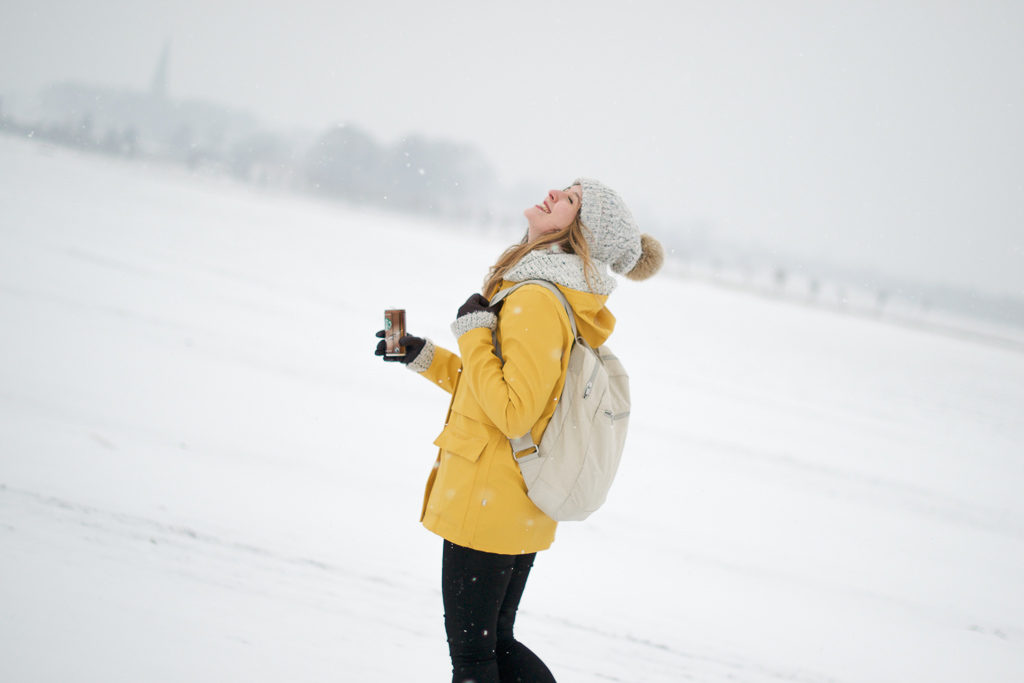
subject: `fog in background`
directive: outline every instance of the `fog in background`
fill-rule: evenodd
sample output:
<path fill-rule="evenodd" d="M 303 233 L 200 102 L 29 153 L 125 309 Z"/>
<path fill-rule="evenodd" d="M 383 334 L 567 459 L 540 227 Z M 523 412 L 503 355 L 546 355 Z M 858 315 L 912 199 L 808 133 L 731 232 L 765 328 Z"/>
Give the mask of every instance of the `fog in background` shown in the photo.
<path fill-rule="evenodd" d="M 147 90 L 164 47 L 170 45 L 164 86 L 169 97 L 213 102 L 249 112 L 268 128 L 317 132 L 342 121 L 362 128 L 386 146 L 414 133 L 463 142 L 479 148 L 514 202 L 534 203 L 550 187 L 565 185 L 579 174 L 599 178 L 622 193 L 647 230 L 696 249 L 733 248 L 771 255 L 784 263 L 820 263 L 993 294 L 1024 296 L 1024 2 L 514 2 L 277 2 L 104 0 L 91 3 L 49 0 L 2 0 L 0 7 L 0 97 L 7 112 L 31 112 L 39 90 L 58 81 Z"/>

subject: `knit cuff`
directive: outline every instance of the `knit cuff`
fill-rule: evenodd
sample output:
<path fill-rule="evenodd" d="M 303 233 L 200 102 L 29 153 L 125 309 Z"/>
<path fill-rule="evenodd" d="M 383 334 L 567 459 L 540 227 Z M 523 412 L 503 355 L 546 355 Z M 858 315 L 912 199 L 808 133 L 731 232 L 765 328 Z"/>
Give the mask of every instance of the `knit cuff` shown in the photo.
<path fill-rule="evenodd" d="M 431 366 L 435 352 L 435 345 L 431 340 L 425 338 L 425 342 L 424 346 L 414 360 L 406 366 L 410 369 L 419 373 L 425 372 Z"/>
<path fill-rule="evenodd" d="M 489 311 L 476 311 L 459 317 L 451 325 L 452 332 L 457 339 L 470 330 L 478 328 L 485 328 L 494 331 L 497 326 L 497 318 L 496 314 Z"/>

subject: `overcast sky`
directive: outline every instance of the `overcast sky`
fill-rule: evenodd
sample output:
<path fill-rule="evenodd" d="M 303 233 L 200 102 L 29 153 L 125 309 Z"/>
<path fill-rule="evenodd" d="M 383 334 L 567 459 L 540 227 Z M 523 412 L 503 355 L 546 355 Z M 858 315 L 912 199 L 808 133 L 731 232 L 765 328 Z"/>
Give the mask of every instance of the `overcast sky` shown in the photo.
<path fill-rule="evenodd" d="M 147 88 L 164 41 L 172 40 L 169 89 L 173 97 L 208 99 L 247 108 L 270 125 L 302 124 L 316 129 L 341 120 L 359 124 L 387 144 L 413 131 L 474 142 L 487 154 L 504 180 L 538 179 L 538 195 L 579 175 L 595 176 L 620 191 L 637 214 L 689 232 L 702 225 L 714 238 L 758 245 L 784 253 L 873 267 L 916 277 L 1024 296 L 1024 2 L 873 1 L 741 2 L 421 2 L 150 0 L 0 0 L 0 96 L 23 96 L 52 81 L 71 79 L 99 84 Z"/>

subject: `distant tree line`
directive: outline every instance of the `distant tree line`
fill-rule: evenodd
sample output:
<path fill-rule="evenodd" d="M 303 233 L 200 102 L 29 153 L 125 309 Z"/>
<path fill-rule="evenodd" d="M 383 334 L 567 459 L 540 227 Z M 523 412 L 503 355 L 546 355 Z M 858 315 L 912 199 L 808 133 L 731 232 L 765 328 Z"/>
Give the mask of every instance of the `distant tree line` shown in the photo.
<path fill-rule="evenodd" d="M 114 127 L 108 126 L 99 131 L 90 115 L 85 115 L 72 122 L 43 122 L 28 124 L 14 119 L 5 113 L 0 98 L 0 133 L 44 141 L 63 146 L 95 151 L 117 156 L 134 157 L 138 149 L 138 130 L 132 126 Z"/>
<path fill-rule="evenodd" d="M 259 128 L 248 115 L 201 102 L 179 102 L 141 92 L 119 91 L 66 83 L 43 91 L 44 114 L 32 122 L 14 120 L 0 103 L 0 132 L 124 158 L 159 159 L 206 171 L 225 173 L 252 184 L 305 191 L 358 204 L 445 217 L 453 216 L 486 225 L 496 221 L 494 209 L 501 196 L 496 174 L 481 152 L 472 145 L 414 134 L 384 145 L 356 125 L 335 125 L 311 137 L 298 138 Z"/>
<path fill-rule="evenodd" d="M 319 193 L 343 198 L 356 203 L 378 205 L 433 215 L 447 215 L 457 211 L 476 215 L 485 210 L 497 194 L 496 174 L 481 153 L 474 146 L 443 140 L 431 140 L 418 135 L 409 136 L 392 145 L 381 145 L 362 129 L 350 124 L 330 128 L 318 137 L 303 159 L 303 174 L 308 187 Z"/>

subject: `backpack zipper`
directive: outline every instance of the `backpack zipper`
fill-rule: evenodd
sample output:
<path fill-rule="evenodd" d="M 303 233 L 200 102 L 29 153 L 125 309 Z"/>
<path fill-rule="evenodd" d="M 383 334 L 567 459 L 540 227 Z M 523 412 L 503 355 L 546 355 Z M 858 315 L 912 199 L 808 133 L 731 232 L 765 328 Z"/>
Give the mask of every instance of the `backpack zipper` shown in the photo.
<path fill-rule="evenodd" d="M 600 363 L 594 365 L 595 366 L 589 379 L 588 380 L 583 393 L 583 399 L 587 399 L 591 395 L 593 387 L 593 383 L 596 376 L 600 368 Z"/>

